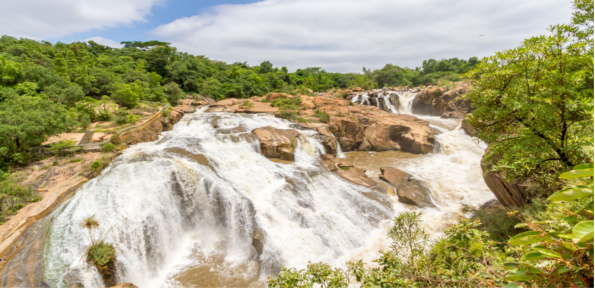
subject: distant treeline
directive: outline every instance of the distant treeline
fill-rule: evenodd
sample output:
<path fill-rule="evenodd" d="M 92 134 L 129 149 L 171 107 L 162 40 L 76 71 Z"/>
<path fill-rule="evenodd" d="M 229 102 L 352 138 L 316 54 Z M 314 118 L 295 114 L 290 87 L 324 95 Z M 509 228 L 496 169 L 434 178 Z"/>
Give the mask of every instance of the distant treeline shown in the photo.
<path fill-rule="evenodd" d="M 364 68 L 362 73 L 330 73 L 318 67 L 300 69 L 290 74 L 286 67 L 278 68 L 266 60 L 256 67 L 240 62 L 230 64 L 178 51 L 168 43 L 157 41 L 124 41 L 124 48 L 111 48 L 92 41 L 67 44 L 3 36 L 0 39 L 0 169 L 6 169 L 7 164 L 26 160 L 26 149 L 38 145 L 52 135 L 70 130 L 75 127 L 84 128 L 91 122 L 104 119 L 111 116 L 97 116 L 93 106 L 109 106 L 116 103 L 123 108 L 119 115 L 123 117 L 128 113 L 124 110 L 136 107 L 139 101 L 167 102 L 174 104 L 187 94 L 199 94 L 219 100 L 226 98 L 245 98 L 264 95 L 269 92 L 306 93 L 310 90 L 318 92 L 336 88 L 360 87 L 367 89 L 388 86 L 418 85 L 437 82 L 442 79 L 453 81 L 477 64 L 477 58 L 472 58 L 467 61 L 454 58 L 446 60 L 426 60 L 421 68 L 403 68 L 389 64 L 382 69 L 373 71 Z"/>

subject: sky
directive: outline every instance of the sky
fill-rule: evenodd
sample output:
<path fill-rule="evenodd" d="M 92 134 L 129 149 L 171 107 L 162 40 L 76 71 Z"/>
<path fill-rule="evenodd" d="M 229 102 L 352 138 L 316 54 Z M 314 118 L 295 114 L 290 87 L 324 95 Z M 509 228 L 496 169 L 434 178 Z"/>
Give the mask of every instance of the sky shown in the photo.
<path fill-rule="evenodd" d="M 0 35 L 5 35 L 66 43 L 91 40 L 113 47 L 121 47 L 120 42 L 158 40 L 169 42 L 181 51 L 230 63 L 247 61 L 252 67 L 268 59 L 276 67 L 286 66 L 290 71 L 307 67 L 320 67 L 330 72 L 361 72 L 363 67 L 380 70 L 387 63 L 404 67 L 418 67 L 426 59 L 484 57 L 499 51 L 516 47 L 526 38 L 548 34 L 547 28 L 554 24 L 571 22 L 571 0 L 324 0 L 222 0 L 1 0 L 0 5 Z"/>

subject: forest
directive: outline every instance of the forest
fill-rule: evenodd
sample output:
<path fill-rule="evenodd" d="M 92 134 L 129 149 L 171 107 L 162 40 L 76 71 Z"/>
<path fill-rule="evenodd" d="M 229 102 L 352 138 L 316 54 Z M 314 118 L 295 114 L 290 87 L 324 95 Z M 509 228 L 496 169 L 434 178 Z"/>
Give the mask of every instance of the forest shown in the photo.
<path fill-rule="evenodd" d="M 227 63 L 178 51 L 168 43 L 157 41 L 123 41 L 124 48 L 111 48 L 92 41 L 67 44 L 2 36 L 0 42 L 0 170 L 7 171 L 9 166 L 26 164 L 33 158 L 26 153 L 28 149 L 39 145 L 50 136 L 78 128 L 85 128 L 92 122 L 118 118 L 125 121 L 129 114 L 127 110 L 135 108 L 142 101 L 175 104 L 187 94 L 199 94 L 218 100 L 226 98 L 245 98 L 264 95 L 269 92 L 322 92 L 330 89 L 360 87 L 367 89 L 389 86 L 411 86 L 436 83 L 441 80 L 455 81 L 479 63 L 475 56 L 466 61 L 455 58 L 439 60 L 430 59 L 423 62 L 423 66 L 413 69 L 387 64 L 384 68 L 374 71 L 364 68 L 362 73 L 330 73 L 320 68 L 304 68 L 289 74 L 287 67 L 278 68 L 268 61 L 263 61 L 260 65 L 250 66 L 245 62 Z M 123 109 L 114 114 L 96 114 L 92 108 L 115 103 Z"/>

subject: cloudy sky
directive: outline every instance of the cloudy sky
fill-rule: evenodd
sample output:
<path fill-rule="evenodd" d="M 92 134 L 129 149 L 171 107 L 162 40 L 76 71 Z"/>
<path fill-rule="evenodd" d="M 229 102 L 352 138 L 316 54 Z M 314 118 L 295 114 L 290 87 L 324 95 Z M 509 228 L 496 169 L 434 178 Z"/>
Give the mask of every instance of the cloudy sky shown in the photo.
<path fill-rule="evenodd" d="M 118 48 L 121 40 L 160 40 L 170 42 L 181 51 L 228 62 L 247 61 L 252 66 L 269 59 L 277 67 L 286 66 L 290 71 L 306 67 L 320 67 L 331 72 L 361 72 L 362 67 L 378 69 L 388 63 L 412 67 L 420 66 L 424 59 L 484 57 L 497 51 L 518 46 L 523 39 L 547 33 L 549 25 L 569 22 L 571 15 L 571 0 L 322 0 L 266 0 L 262 1 L 234 0 L 215 1 L 210 0 L 1 0 L 0 5 L 0 34 L 42 40 L 67 42 L 91 40 Z"/>

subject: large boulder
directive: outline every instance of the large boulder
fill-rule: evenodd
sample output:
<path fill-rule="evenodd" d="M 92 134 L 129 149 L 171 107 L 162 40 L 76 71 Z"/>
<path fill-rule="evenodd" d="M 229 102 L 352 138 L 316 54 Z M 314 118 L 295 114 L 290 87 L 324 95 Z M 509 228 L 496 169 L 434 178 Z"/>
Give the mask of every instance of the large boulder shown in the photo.
<path fill-rule="evenodd" d="M 338 150 L 337 151 L 338 142 L 333 135 L 330 130 L 328 124 L 320 123 L 305 123 L 301 126 L 318 131 L 316 132 L 320 133 L 314 136 L 325 148 L 326 153 L 330 153 L 331 154 L 336 155 Z"/>
<path fill-rule="evenodd" d="M 477 134 L 476 130 L 470 123 L 469 125 L 468 118 L 469 114 L 462 120 L 461 125 L 462 129 L 469 135 L 472 136 L 476 136 Z"/>
<path fill-rule="evenodd" d="M 381 169 L 380 179 L 385 181 L 394 186 L 400 202 L 413 205 L 420 207 L 436 207 L 431 197 L 431 192 L 423 182 L 416 179 L 411 175 L 398 169 L 391 167 L 382 167 Z"/>
<path fill-rule="evenodd" d="M 364 148 L 360 149 L 365 150 L 384 151 L 393 150 L 399 150 L 417 154 L 425 154 L 433 152 L 435 138 L 429 126 L 429 122 L 420 119 L 414 116 L 408 115 L 395 115 L 397 114 L 384 117 L 366 128 L 364 135 L 365 139 L 368 143 L 363 143 Z M 369 145 L 370 149 L 365 148 Z"/>
<path fill-rule="evenodd" d="M 416 95 L 412 102 L 412 112 L 415 114 L 439 116 L 443 118 L 462 118 L 473 110 L 472 104 L 470 100 L 464 98 L 465 94 L 470 91 L 471 85 L 468 83 L 459 82 L 452 88 L 430 86 L 423 89 Z"/>
<path fill-rule="evenodd" d="M 488 148 L 482 159 L 481 164 L 484 180 L 486 184 L 494 194 L 498 200 L 503 206 L 510 207 L 512 206 L 519 207 L 529 204 L 533 196 L 533 195 L 529 189 L 531 185 L 524 183 L 520 183 L 510 182 L 499 172 L 492 170 L 492 166 L 499 157 L 490 153 L 489 148 Z"/>
<path fill-rule="evenodd" d="M 297 145 L 297 139 L 300 133 L 296 130 L 290 129 L 278 129 L 268 126 L 255 129 L 252 131 L 259 140 L 262 154 L 268 158 L 278 158 L 282 160 L 295 161 L 294 151 Z"/>

